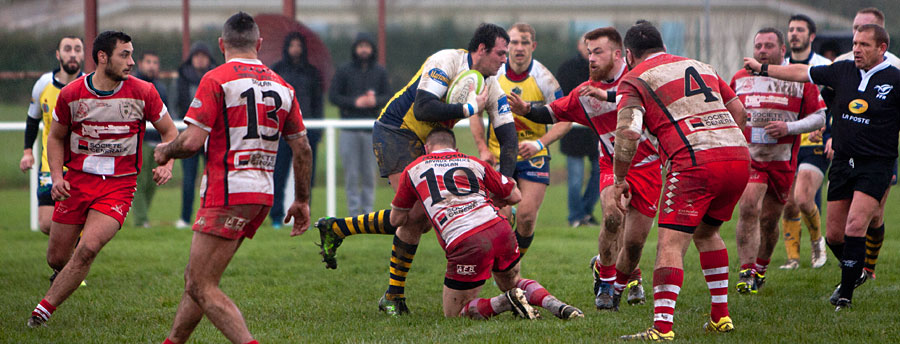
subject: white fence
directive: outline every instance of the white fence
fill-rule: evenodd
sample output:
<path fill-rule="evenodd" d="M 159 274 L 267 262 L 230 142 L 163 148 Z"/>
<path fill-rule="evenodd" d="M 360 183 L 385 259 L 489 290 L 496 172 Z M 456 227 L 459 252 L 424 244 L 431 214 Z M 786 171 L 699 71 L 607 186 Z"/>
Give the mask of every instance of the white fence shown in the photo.
<path fill-rule="evenodd" d="M 351 129 L 372 128 L 374 120 L 345 120 L 326 119 L 322 120 L 304 120 L 307 129 L 324 129 L 326 165 L 326 216 L 337 216 L 336 191 L 336 143 L 337 137 L 336 129 Z M 30 189 L 29 193 L 30 201 L 30 226 L 33 231 L 38 231 L 38 220 L 36 191 L 38 186 L 37 181 L 38 168 L 31 168 L 29 178 Z M 0 122 L 0 132 L 10 131 L 22 133 L 25 129 L 25 122 Z M 458 123 L 458 127 L 469 127 L 469 121 L 463 120 Z M 176 126 L 180 129 L 187 127 L 182 121 L 176 121 Z M 290 202 L 293 194 L 292 192 L 286 192 L 286 201 Z M 36 139 L 34 150 L 36 157 L 40 148 Z M 292 183 L 293 178 L 287 178 Z"/>

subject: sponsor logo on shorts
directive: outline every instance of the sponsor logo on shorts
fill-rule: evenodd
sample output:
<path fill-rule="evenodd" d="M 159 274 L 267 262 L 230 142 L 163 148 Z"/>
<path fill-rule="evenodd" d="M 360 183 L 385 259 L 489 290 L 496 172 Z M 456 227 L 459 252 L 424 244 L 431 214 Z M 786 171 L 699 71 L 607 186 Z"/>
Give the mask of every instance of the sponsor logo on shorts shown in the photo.
<path fill-rule="evenodd" d="M 472 275 L 476 274 L 476 273 L 475 269 L 477 265 L 462 265 L 458 264 L 456 270 L 458 275 Z"/>
<path fill-rule="evenodd" d="M 201 227 L 205 225 L 205 217 L 200 217 L 195 221 L 195 225 L 201 226 Z"/>
<path fill-rule="evenodd" d="M 242 230 L 244 226 L 248 223 L 248 220 L 240 217 L 235 216 L 231 216 L 225 220 L 224 225 L 226 229 L 237 231 Z"/>
<path fill-rule="evenodd" d="M 861 114 L 867 111 L 868 107 L 868 103 L 865 100 L 861 99 L 854 99 L 848 104 L 849 111 L 855 114 Z"/>
<path fill-rule="evenodd" d="M 112 210 L 120 214 L 120 215 L 124 215 L 124 211 L 123 209 L 125 205 L 120 203 L 110 208 Z"/>
<path fill-rule="evenodd" d="M 58 202 L 56 208 L 55 207 L 55 212 L 62 214 L 65 214 L 69 212 L 68 208 L 60 202 Z"/>
<path fill-rule="evenodd" d="M 434 68 L 427 72 L 427 76 L 434 80 L 440 84 L 444 86 L 448 86 L 450 82 L 448 75 L 442 70 L 438 68 Z"/>
<path fill-rule="evenodd" d="M 531 159 L 528 161 L 530 165 L 531 166 L 539 169 L 543 167 L 545 163 L 545 160 L 542 158 L 534 158 L 536 159 Z"/>
<path fill-rule="evenodd" d="M 893 85 L 887 84 L 884 84 L 875 86 L 874 87 L 878 93 L 876 96 L 877 99 L 886 100 L 886 97 L 891 90 L 893 89 Z"/>
<path fill-rule="evenodd" d="M 699 212 L 695 210 L 692 204 L 688 203 L 685 207 L 684 209 L 679 209 L 678 212 L 679 215 L 695 217 L 699 216 Z"/>

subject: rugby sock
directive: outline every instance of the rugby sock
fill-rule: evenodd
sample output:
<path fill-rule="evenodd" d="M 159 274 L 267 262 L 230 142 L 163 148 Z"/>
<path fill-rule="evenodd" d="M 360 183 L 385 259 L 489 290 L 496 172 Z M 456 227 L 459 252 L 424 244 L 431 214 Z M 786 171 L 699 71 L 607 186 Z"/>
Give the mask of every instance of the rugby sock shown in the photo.
<path fill-rule="evenodd" d="M 838 261 L 839 262 L 841 262 L 843 258 L 844 254 L 844 249 L 845 243 L 833 243 L 829 242 L 826 238 L 826 244 L 830 249 Z"/>
<path fill-rule="evenodd" d="M 632 273 L 629 278 L 629 281 L 634 280 L 638 280 L 642 279 L 642 270 L 641 272 L 640 268 L 636 268 Z"/>
<path fill-rule="evenodd" d="M 800 256 L 800 236 L 801 238 L 800 218 L 793 218 L 789 219 L 782 219 L 784 234 L 784 243 L 788 259 L 799 260 Z"/>
<path fill-rule="evenodd" d="M 475 319 L 487 319 L 499 313 L 494 311 L 492 304 L 493 299 L 480 298 L 476 298 L 464 306 L 459 315 Z M 502 294 L 501 297 L 506 298 Z M 508 301 L 506 301 L 507 305 Z"/>
<path fill-rule="evenodd" d="M 515 234 L 519 249 L 520 255 L 524 255 L 527 251 L 531 244 L 534 238 L 534 234 L 533 234 L 529 236 L 522 236 L 516 231 L 515 230 Z"/>
<path fill-rule="evenodd" d="M 875 268 L 880 250 L 882 246 L 885 232 L 884 223 L 879 227 L 869 227 L 866 234 L 866 255 L 864 268 L 874 273 Z"/>
<path fill-rule="evenodd" d="M 173 341 L 172 341 L 168 338 L 166 338 L 164 342 L 161 344 L 180 344 L 178 343 L 177 343 Z"/>
<path fill-rule="evenodd" d="M 852 300 L 852 298 L 855 282 L 861 275 L 865 258 L 865 243 L 866 239 L 863 237 L 853 237 L 844 235 L 845 242 L 843 258 L 841 261 L 841 270 L 842 268 L 841 280 L 840 297 Z"/>
<path fill-rule="evenodd" d="M 389 285 L 385 297 L 389 300 L 394 300 L 404 297 L 405 281 L 415 254 L 418 244 L 414 245 L 403 242 L 400 238 L 395 235 L 393 240 L 392 255 L 390 261 L 390 278 Z"/>
<path fill-rule="evenodd" d="M 615 264 L 607 266 L 600 264 L 599 259 L 595 263 L 594 269 L 599 273 L 595 276 L 602 281 L 611 284 L 615 282 L 616 276 Z"/>
<path fill-rule="evenodd" d="M 761 275 L 765 276 L 767 269 L 767 267 L 770 262 L 771 261 L 767 259 L 763 259 L 758 257 L 754 266 L 754 268 L 760 276 Z M 726 256 L 727 258 L 727 254 L 726 252 Z"/>
<path fill-rule="evenodd" d="M 331 229 L 338 237 L 343 238 L 351 235 L 362 234 L 381 234 L 392 235 L 396 233 L 397 227 L 390 225 L 390 214 L 391 210 L 387 209 L 351 217 L 340 218 L 336 218 L 332 225 Z"/>
<path fill-rule="evenodd" d="M 44 322 L 48 320 L 52 314 L 57 308 L 44 299 L 42 299 L 32 312 L 32 316 L 36 316 L 42 318 Z"/>
<path fill-rule="evenodd" d="M 251 341 L 244 344 L 258 344 L 260 343 L 256 340 L 253 340 Z"/>
<path fill-rule="evenodd" d="M 678 295 L 680 292 L 683 281 L 684 273 L 682 269 L 671 267 L 662 267 L 654 270 L 653 276 L 654 306 L 654 327 L 662 333 L 669 333 L 672 329 L 674 318 L 674 310 Z"/>
<path fill-rule="evenodd" d="M 699 252 L 701 267 L 711 295 L 711 318 L 714 322 L 718 322 L 720 318 L 729 315 L 727 299 L 728 287 L 728 256 L 726 248 L 717 251 Z"/>
<path fill-rule="evenodd" d="M 821 225 L 820 212 L 818 208 L 815 208 L 814 212 L 807 214 L 801 211 L 803 218 L 803 223 L 807 228 L 810 234 L 810 241 L 814 242 L 818 241 L 821 237 Z"/>
<path fill-rule="evenodd" d="M 616 269 L 615 280 L 613 284 L 614 289 L 615 293 L 621 294 L 626 287 L 629 280 L 630 280 L 631 274 L 626 273 Z"/>
<path fill-rule="evenodd" d="M 561 316 L 560 312 L 566 304 L 556 298 L 552 295 L 542 286 L 536 280 L 524 279 L 520 279 L 516 286 L 524 291 L 529 304 L 539 306 L 552 312 L 555 316 L 559 317 Z"/>

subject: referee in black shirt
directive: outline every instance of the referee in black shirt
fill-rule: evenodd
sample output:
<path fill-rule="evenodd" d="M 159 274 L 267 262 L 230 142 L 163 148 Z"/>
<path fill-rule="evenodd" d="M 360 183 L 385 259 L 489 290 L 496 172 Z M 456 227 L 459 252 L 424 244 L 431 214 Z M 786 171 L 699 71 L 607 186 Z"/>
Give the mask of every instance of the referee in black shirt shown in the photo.
<path fill-rule="evenodd" d="M 866 230 L 875 213 L 883 203 L 892 178 L 893 161 L 898 157 L 897 143 L 900 130 L 900 89 L 900 71 L 886 61 L 884 55 L 889 45 L 889 36 L 883 27 L 873 24 L 858 27 L 853 39 L 854 60 L 837 62 L 831 65 L 810 67 L 803 65 L 770 66 L 749 58 L 744 58 L 744 66 L 754 72 L 780 79 L 801 82 L 808 81 L 834 89 L 835 95 L 832 111 L 832 147 L 835 153 L 829 175 L 828 208 L 826 225 L 827 241 L 841 263 L 842 273 L 840 288 L 832 295 L 831 302 L 839 309 L 850 307 L 855 282 L 862 272 L 866 252 L 865 243 Z"/>

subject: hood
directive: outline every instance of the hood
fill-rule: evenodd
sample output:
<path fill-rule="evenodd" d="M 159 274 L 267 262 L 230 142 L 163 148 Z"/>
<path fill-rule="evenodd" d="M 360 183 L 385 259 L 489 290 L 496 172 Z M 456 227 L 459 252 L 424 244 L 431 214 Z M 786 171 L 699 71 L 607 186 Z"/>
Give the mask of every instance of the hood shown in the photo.
<path fill-rule="evenodd" d="M 359 63 L 373 63 L 376 61 L 378 53 L 376 41 L 372 35 L 368 33 L 364 32 L 359 32 L 354 42 L 351 47 L 351 55 L 354 62 Z M 367 59 L 363 60 L 358 57 L 355 52 L 356 48 L 361 42 L 367 42 L 372 45 L 373 48 L 371 56 Z"/>
<path fill-rule="evenodd" d="M 303 47 L 302 52 L 300 58 L 299 65 L 309 65 L 308 56 L 308 46 L 306 38 L 299 32 L 294 31 L 287 34 L 284 40 L 282 50 L 282 60 L 290 64 L 294 64 L 291 58 L 288 53 L 288 49 L 292 40 L 299 39 Z"/>
<path fill-rule="evenodd" d="M 198 79 L 203 75 L 197 75 L 197 73 L 192 66 L 191 61 L 196 54 L 204 54 L 208 56 L 210 60 L 210 65 L 209 70 L 213 69 L 218 65 L 216 60 L 209 47 L 206 43 L 198 41 L 192 44 L 191 48 L 188 55 L 179 68 L 179 72 L 190 79 Z"/>

